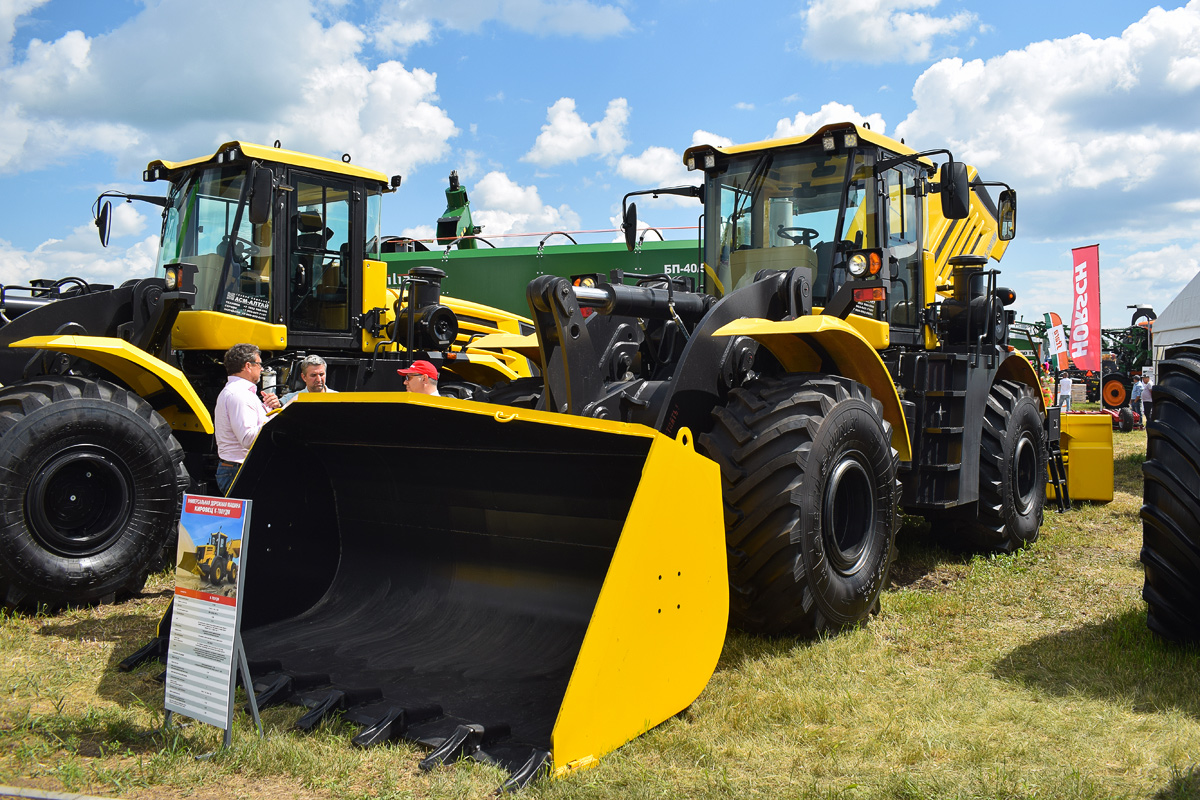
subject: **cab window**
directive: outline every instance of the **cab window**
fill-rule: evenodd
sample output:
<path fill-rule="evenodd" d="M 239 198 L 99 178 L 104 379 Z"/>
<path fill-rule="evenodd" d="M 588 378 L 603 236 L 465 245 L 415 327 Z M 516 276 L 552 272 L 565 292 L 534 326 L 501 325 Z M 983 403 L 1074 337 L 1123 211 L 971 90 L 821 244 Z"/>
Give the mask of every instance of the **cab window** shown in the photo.
<path fill-rule="evenodd" d="M 294 212 L 291 218 L 292 255 L 290 280 L 293 329 L 303 331 L 349 332 L 350 234 L 351 207 L 349 186 L 300 179 L 296 183 Z"/>

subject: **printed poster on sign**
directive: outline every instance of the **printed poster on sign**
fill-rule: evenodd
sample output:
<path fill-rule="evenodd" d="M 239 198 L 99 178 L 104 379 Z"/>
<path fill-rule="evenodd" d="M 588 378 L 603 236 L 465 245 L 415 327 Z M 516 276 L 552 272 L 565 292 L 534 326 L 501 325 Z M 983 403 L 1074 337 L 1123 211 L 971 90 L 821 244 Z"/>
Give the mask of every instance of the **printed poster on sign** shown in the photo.
<path fill-rule="evenodd" d="M 241 591 L 251 500 L 185 494 L 183 511 L 179 525 L 176 565 L 176 585 L 168 655 L 165 709 L 229 730 L 232 721 L 240 607 L 238 601 Z"/>

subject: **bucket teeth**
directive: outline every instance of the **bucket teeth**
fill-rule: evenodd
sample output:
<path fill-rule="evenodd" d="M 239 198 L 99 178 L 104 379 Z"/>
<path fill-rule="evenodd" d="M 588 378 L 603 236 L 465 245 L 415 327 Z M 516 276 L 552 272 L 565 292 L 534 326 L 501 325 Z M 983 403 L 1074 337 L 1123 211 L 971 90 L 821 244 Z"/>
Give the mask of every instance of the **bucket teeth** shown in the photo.
<path fill-rule="evenodd" d="M 519 768 L 511 772 L 510 776 L 499 789 L 499 793 L 507 793 L 522 789 L 541 774 L 548 771 L 551 763 L 551 752 L 544 750 L 534 749 L 528 760 Z"/>
<path fill-rule="evenodd" d="M 293 679 L 290 675 L 275 675 L 271 679 L 254 683 L 256 705 L 260 712 L 270 707 L 284 703 L 292 693 Z M 247 714 L 250 709 L 247 705 Z"/>
<path fill-rule="evenodd" d="M 257 706 L 260 711 L 270 707 L 289 702 L 296 693 L 322 686 L 328 686 L 331 682 L 330 676 L 324 673 L 299 675 L 286 673 L 270 675 L 263 679 L 254 681 L 255 698 Z M 253 667 L 250 674 L 255 674 Z"/>
<path fill-rule="evenodd" d="M 487 730 L 484 726 L 476 724 L 467 724 L 458 726 L 452 734 L 437 748 L 419 764 L 420 769 L 427 771 L 448 762 L 453 762 L 474 755 L 484 744 Z"/>
<path fill-rule="evenodd" d="M 296 722 L 295 729 L 309 732 L 325 718 L 354 706 L 377 701 L 382 699 L 382 691 L 377 688 L 346 690 L 331 688 L 309 696 L 303 704 L 311 709 Z"/>
<path fill-rule="evenodd" d="M 351 742 L 354 746 L 365 748 L 403 737 L 411 725 L 442 716 L 443 712 L 440 706 L 434 705 L 412 709 L 389 707 L 384 715 L 366 726 Z"/>

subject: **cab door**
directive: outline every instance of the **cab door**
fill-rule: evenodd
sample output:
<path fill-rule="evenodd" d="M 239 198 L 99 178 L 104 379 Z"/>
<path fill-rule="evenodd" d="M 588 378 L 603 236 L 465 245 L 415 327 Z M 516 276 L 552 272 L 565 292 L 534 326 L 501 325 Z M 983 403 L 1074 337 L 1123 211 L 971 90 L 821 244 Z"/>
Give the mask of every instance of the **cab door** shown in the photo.
<path fill-rule="evenodd" d="M 289 180 L 295 191 L 289 192 L 287 288 L 289 343 L 305 347 L 352 349 L 359 345 L 355 323 L 361 312 L 362 231 L 365 224 L 361 189 L 351 181 L 293 170 Z"/>
<path fill-rule="evenodd" d="M 883 200 L 886 205 L 885 221 L 886 225 L 885 278 L 887 285 L 887 313 L 891 329 L 890 340 L 896 344 L 919 344 L 924 298 L 921 269 L 920 232 L 921 224 L 917 194 L 917 167 L 910 163 L 902 163 L 882 173 L 883 189 Z"/>

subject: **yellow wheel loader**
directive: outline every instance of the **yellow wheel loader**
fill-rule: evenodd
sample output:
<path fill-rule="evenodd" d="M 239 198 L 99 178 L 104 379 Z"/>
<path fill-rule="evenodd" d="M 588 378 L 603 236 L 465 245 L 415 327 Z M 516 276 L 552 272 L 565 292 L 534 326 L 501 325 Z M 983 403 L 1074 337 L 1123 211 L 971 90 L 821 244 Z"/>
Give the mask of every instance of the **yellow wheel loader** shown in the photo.
<path fill-rule="evenodd" d="M 736 147 L 693 147 L 684 159 L 705 176 L 700 186 L 652 190 L 696 197 L 703 203 L 703 277 L 622 274 L 539 277 L 527 286 L 532 331 L 488 334 L 471 342 L 479 351 L 528 357 L 537 373 L 475 385 L 458 398 L 365 391 L 305 396 L 287 408 L 260 434 L 230 492 L 254 501 L 242 629 L 260 707 L 285 702 L 303 706 L 302 731 L 335 714 L 363 726 L 353 741 L 365 746 L 404 736 L 432 747 L 423 768 L 468 756 L 510 770 L 510 789 L 547 770 L 560 775 L 584 766 L 690 705 L 712 675 L 729 622 L 754 632 L 810 636 L 858 626 L 880 607 L 901 512 L 927 515 L 942 538 L 966 548 L 1013 550 L 1037 538 L 1045 501 L 1051 432 L 1032 366 L 1006 343 L 1012 292 L 997 285 L 996 261 L 1015 232 L 1016 194 L 1007 188 L 995 200 L 974 170 L 941 151 L 922 153 L 853 124 L 837 124 L 807 136 Z M 624 224 L 635 247 L 636 207 L 628 204 Z"/>
<path fill-rule="evenodd" d="M 228 536 L 219 531 L 212 534 L 209 543 L 196 548 L 194 559 L 196 573 L 217 585 L 228 583 L 237 585 L 237 559 L 240 555 L 241 540 L 237 539 L 231 545 L 228 540 Z"/>
<path fill-rule="evenodd" d="M 151 203 L 161 208 L 163 221 L 156 274 L 114 287 L 71 278 L 0 287 L 0 463 L 5 477 L 0 494 L 0 602 L 27 607 L 106 602 L 141 590 L 148 571 L 162 565 L 173 544 L 184 490 L 213 493 L 217 461 L 211 412 L 226 378 L 220 357 L 227 348 L 245 341 L 259 346 L 275 382 L 263 390 L 300 389 L 298 364 L 305 355 L 320 355 L 327 361 L 328 385 L 338 391 L 401 391 L 404 385 L 395 370 L 421 357 L 442 367 L 441 393 L 464 397 L 478 386 L 531 375 L 527 360 L 512 352 L 475 350 L 468 342 L 484 333 L 529 331 L 528 325 L 512 314 L 463 301 L 441 301 L 437 268 L 414 269 L 400 287 L 388 289 L 386 264 L 379 260 L 381 198 L 401 180 L 342 161 L 241 142 L 229 142 L 210 155 L 182 162 L 153 161 L 142 175 L 147 182 L 167 181 L 166 197 L 105 192 L 96 203 L 101 242 L 107 242 L 112 198 Z"/>

